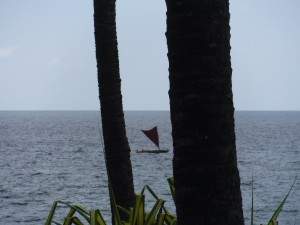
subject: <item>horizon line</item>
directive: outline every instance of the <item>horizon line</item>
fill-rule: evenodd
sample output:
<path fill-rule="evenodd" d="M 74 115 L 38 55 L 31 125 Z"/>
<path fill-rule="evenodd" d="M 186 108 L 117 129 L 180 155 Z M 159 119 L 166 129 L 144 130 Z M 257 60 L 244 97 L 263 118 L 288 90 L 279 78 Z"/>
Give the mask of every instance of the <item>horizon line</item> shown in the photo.
<path fill-rule="evenodd" d="M 30 112 L 30 111 L 34 112 L 34 111 L 38 112 L 54 111 L 52 112 L 58 111 L 56 112 L 63 111 L 98 111 L 100 112 L 102 110 L 98 109 L 99 110 L 95 109 L 0 109 L 0 112 L 18 112 L 16 111 L 23 112 L 27 111 Z M 295 112 L 300 111 L 300 109 L 280 109 L 276 110 L 272 109 L 240 109 L 242 110 L 236 109 L 235 112 L 277 112 Z M 135 111 L 171 111 L 168 109 L 125 109 L 124 112 Z"/>

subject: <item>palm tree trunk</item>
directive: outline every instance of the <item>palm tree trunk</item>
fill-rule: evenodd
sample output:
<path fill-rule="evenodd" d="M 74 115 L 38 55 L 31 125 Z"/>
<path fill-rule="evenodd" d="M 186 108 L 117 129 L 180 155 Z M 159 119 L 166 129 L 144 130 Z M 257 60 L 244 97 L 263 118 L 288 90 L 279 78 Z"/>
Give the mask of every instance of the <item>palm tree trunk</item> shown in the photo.
<path fill-rule="evenodd" d="M 230 52 L 229 0 L 166 0 L 167 6 L 167 33 L 166 33 L 168 48 L 170 88 L 169 92 L 174 152 L 173 165 L 176 195 L 176 208 L 179 225 L 244 225 L 239 173 L 237 166 L 234 123 L 234 113 L 231 78 L 232 74 Z"/>
<path fill-rule="evenodd" d="M 124 116 L 122 102 L 120 73 L 116 30 L 116 0 L 94 0 L 94 21 L 95 33 L 96 55 L 98 74 L 99 97 L 101 105 L 102 128 L 103 128 L 104 145 L 107 163 L 108 173 L 110 177 L 117 203 L 118 204 L 126 208 L 133 206 L 134 198 L 134 193 L 132 169 L 130 158 L 130 149 L 127 138 L 126 133 Z"/>

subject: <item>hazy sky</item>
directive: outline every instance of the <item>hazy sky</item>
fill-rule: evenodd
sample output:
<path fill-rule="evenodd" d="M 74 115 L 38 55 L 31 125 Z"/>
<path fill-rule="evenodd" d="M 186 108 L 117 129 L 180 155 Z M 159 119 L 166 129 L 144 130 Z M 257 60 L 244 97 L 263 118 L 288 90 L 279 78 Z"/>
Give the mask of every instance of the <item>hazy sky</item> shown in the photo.
<path fill-rule="evenodd" d="M 99 110 L 100 106 L 98 98 L 93 19 L 93 0 L 0 0 L 0 110 Z M 300 0 L 231 0 L 231 35 L 234 101 L 236 110 L 300 110 L 300 31 L 299 27 L 300 19 Z M 123 105 L 125 110 L 169 110 L 167 49 L 165 36 L 166 24 L 166 8 L 164 0 L 117 0 L 117 20 L 121 76 L 122 82 Z"/>

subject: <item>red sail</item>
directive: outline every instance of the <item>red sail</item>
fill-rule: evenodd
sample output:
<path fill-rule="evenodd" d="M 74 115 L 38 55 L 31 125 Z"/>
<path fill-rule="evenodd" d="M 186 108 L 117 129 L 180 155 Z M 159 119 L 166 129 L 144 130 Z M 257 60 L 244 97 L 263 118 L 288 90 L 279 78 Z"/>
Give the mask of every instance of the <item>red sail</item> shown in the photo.
<path fill-rule="evenodd" d="M 159 149 L 159 141 L 157 128 L 155 125 L 155 127 L 149 130 L 142 130 L 142 131 Z"/>

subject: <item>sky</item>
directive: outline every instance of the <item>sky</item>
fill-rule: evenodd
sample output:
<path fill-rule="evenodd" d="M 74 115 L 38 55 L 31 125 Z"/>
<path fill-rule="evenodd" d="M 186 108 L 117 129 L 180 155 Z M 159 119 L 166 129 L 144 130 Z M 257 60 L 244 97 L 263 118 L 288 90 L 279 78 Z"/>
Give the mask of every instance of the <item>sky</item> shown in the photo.
<path fill-rule="evenodd" d="M 93 22 L 93 0 L 0 0 L 0 110 L 100 110 L 98 95 L 97 72 L 95 54 L 94 29 Z M 300 110 L 300 31 L 299 27 L 300 19 L 300 0 L 230 0 L 231 22 L 231 54 L 234 103 L 236 110 Z M 124 110 L 169 110 L 169 91 L 167 48 L 165 35 L 166 27 L 166 8 L 164 0 L 117 0 L 117 27 L 123 102 Z"/>

